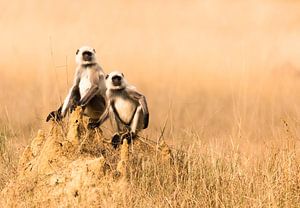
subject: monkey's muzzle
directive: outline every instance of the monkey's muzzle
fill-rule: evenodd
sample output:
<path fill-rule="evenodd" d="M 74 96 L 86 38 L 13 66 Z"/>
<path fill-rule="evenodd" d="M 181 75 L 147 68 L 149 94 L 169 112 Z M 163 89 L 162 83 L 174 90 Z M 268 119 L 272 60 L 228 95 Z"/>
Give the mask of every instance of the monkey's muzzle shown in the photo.
<path fill-rule="evenodd" d="M 122 77 L 121 77 L 117 75 L 115 76 L 113 76 L 112 79 L 112 84 L 115 86 L 120 86 L 121 84 Z"/>
<path fill-rule="evenodd" d="M 89 51 L 85 51 L 84 53 L 83 51 L 82 57 L 83 55 L 83 60 L 86 61 L 91 61 L 92 59 L 93 53 Z"/>

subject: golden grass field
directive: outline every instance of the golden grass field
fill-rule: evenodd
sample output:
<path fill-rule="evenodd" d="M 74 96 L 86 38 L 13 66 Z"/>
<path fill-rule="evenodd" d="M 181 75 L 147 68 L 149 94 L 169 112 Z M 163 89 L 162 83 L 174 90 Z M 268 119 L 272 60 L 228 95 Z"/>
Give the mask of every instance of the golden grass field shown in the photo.
<path fill-rule="evenodd" d="M 0 74 L 0 192 L 16 174 L 18 161 L 24 150 L 39 129 L 49 130 L 49 124 L 45 123 L 46 115 L 59 106 L 70 87 L 75 67 L 75 50 L 82 45 L 91 45 L 96 49 L 99 62 L 106 73 L 115 70 L 122 71 L 129 82 L 136 86 L 147 97 L 150 114 L 150 126 L 141 135 L 156 142 L 165 126 L 163 138 L 173 151 L 173 165 L 165 166 L 152 157 L 140 168 L 134 167 L 135 172 L 128 180 L 130 193 L 125 200 L 117 198 L 106 205 L 103 201 L 102 207 L 300 207 L 300 159 L 299 155 L 300 103 L 300 2 L 296 1 L 210 1 L 172 1 L 158 2 L 135 1 L 121 2 L 97 1 L 82 2 L 58 1 L 41 2 L 36 0 L 14 3 L 0 0 L 0 23 L 3 27 L 0 37 Z M 112 128 L 105 123 L 104 130 L 109 134 Z"/>

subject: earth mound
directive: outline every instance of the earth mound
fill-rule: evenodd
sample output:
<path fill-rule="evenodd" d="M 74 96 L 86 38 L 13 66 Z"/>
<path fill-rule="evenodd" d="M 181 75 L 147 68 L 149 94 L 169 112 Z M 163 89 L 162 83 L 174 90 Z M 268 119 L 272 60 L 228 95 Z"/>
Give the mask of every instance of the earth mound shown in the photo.
<path fill-rule="evenodd" d="M 146 157 L 152 157 L 159 152 L 163 161 L 171 161 L 171 152 L 167 145 L 163 143 L 158 147 L 159 151 L 148 143 L 137 140 L 129 145 L 125 139 L 123 143 L 118 149 L 114 149 L 110 143 L 110 141 L 105 139 L 100 129 L 90 130 L 86 129 L 85 121 L 81 114 L 81 109 L 77 108 L 70 116 L 69 121 L 67 126 L 52 122 L 50 131 L 47 136 L 42 130 L 39 130 L 37 135 L 25 149 L 19 161 L 18 169 L 17 173 L 0 193 L 0 207 L 110 207 L 111 202 L 123 204 L 130 192 L 130 185 L 128 181 L 128 176 L 133 167 L 140 165 L 140 161 Z"/>

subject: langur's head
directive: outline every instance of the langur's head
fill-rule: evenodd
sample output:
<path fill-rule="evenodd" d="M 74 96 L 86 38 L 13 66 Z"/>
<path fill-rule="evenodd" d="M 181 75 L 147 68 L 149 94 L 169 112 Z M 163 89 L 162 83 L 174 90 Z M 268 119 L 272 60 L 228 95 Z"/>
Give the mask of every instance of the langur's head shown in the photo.
<path fill-rule="evenodd" d="M 92 64 L 96 63 L 96 58 L 95 56 L 96 52 L 94 48 L 88 46 L 84 46 L 82 47 L 76 51 L 76 63 L 79 65 L 85 65 Z"/>
<path fill-rule="evenodd" d="M 106 75 L 105 80 L 106 78 L 106 86 L 108 90 L 112 89 L 115 90 L 119 90 L 123 89 L 127 87 L 127 83 L 124 77 L 124 74 L 120 72 L 116 71 L 115 71 Z"/>

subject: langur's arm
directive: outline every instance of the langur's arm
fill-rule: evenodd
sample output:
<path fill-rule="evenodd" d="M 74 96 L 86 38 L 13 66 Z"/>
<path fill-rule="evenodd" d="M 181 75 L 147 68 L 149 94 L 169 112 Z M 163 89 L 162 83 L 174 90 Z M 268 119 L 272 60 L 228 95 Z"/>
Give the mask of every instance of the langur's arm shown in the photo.
<path fill-rule="evenodd" d="M 90 78 L 92 85 L 88 91 L 81 99 L 79 102 L 80 105 L 83 106 L 87 105 L 92 98 L 102 90 L 99 87 L 99 83 L 104 83 L 104 75 L 103 73 L 97 74 L 99 73 L 93 73 Z M 103 87 L 105 88 L 105 86 Z M 105 91 L 105 89 L 103 90 Z"/>
<path fill-rule="evenodd" d="M 68 95 L 67 96 L 64 101 L 61 111 L 61 115 L 63 118 L 66 114 L 68 109 L 69 109 L 71 102 L 70 102 L 72 98 L 72 96 L 77 95 L 79 92 L 79 84 L 80 80 L 81 72 L 78 68 L 74 79 L 73 85 L 69 91 Z"/>
<path fill-rule="evenodd" d="M 88 91 L 82 98 L 79 102 L 79 105 L 84 106 L 86 106 L 93 97 L 98 93 L 99 89 L 100 88 L 96 85 L 92 85 L 90 89 Z"/>
<path fill-rule="evenodd" d="M 143 127 L 144 129 L 148 127 L 149 121 L 149 113 L 147 103 L 145 96 L 141 94 L 134 90 L 129 89 L 128 91 L 127 91 L 129 95 L 130 95 L 132 99 L 137 100 L 142 108 L 143 113 L 144 117 L 144 127 Z"/>
<path fill-rule="evenodd" d="M 108 102 L 107 106 L 104 112 L 101 116 L 98 122 L 96 122 L 100 125 L 106 121 L 109 117 L 109 113 L 111 106 L 110 102 Z"/>

